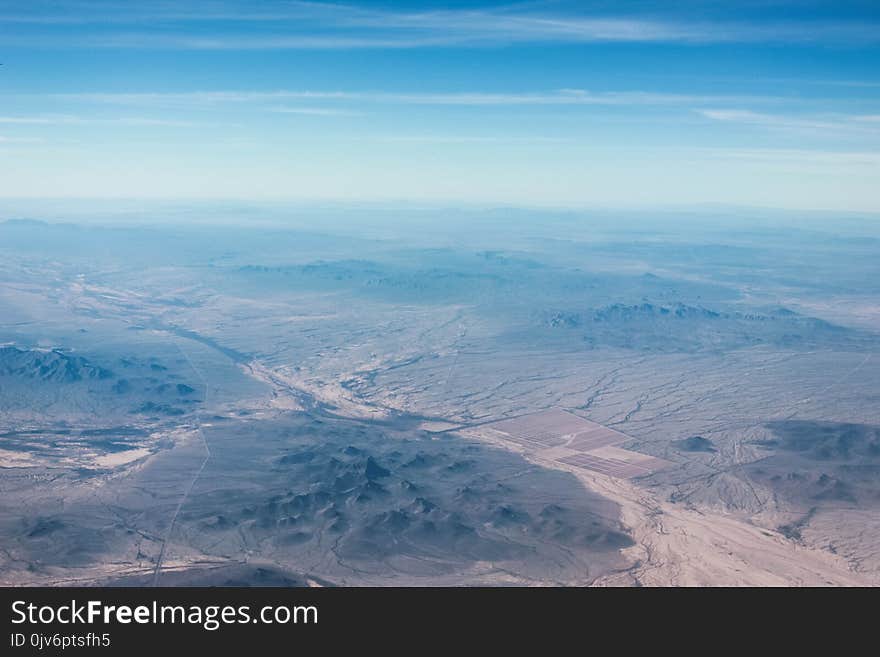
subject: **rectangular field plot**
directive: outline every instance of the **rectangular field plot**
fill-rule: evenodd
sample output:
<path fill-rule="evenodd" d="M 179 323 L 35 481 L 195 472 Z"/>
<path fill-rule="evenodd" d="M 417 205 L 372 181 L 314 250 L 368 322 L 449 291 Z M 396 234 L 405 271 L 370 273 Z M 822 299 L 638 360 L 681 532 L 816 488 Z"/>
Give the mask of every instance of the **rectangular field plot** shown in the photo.
<path fill-rule="evenodd" d="M 493 423 L 488 426 L 509 436 L 516 442 L 523 441 L 529 444 L 534 444 L 546 447 L 555 447 L 566 445 L 574 435 L 605 428 L 601 426 L 560 409 L 552 409 L 547 411 Z M 626 438 L 621 434 L 618 441 Z"/>
<path fill-rule="evenodd" d="M 625 435 L 603 426 L 600 426 L 594 430 L 576 434 L 568 445 L 569 448 L 578 451 L 586 452 L 601 447 L 616 444 L 625 441 L 628 437 Z"/>
<path fill-rule="evenodd" d="M 490 430 L 492 436 L 523 448 L 539 457 L 614 477 L 629 478 L 645 475 L 672 464 L 665 460 L 632 451 L 622 449 L 616 446 L 629 439 L 628 435 L 560 409 L 551 410 L 487 424 L 484 428 Z"/>
<path fill-rule="evenodd" d="M 588 453 L 581 453 L 557 459 L 559 462 L 619 478 L 630 478 L 649 474 L 657 468 L 650 467 L 632 462 L 620 460 L 615 458 L 604 458 Z"/>

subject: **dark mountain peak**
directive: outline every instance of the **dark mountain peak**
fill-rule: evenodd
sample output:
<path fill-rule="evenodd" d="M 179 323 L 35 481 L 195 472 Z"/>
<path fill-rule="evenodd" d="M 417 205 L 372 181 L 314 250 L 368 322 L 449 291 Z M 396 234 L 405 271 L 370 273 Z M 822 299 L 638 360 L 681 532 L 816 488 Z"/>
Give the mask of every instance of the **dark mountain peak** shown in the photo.
<path fill-rule="evenodd" d="M 0 347 L 0 375 L 16 376 L 58 383 L 70 383 L 84 380 L 107 379 L 113 376 L 112 371 L 93 365 L 84 358 L 72 355 L 58 350 L 22 349 L 12 346 Z"/>
<path fill-rule="evenodd" d="M 372 480 L 386 477 L 390 475 L 390 471 L 378 464 L 376 460 L 371 456 L 367 458 L 364 473 L 368 480 Z"/>

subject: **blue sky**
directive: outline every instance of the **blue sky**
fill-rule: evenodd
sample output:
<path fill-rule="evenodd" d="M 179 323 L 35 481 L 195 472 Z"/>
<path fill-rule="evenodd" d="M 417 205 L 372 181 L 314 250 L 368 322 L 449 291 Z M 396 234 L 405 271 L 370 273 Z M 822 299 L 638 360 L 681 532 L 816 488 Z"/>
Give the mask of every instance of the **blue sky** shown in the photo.
<path fill-rule="evenodd" d="M 445 202 L 527 205 L 654 207 L 712 203 L 880 212 L 880 3 L 807 0 L 580 2 L 282 2 L 196 1 L 0 0 L 0 197 L 148 198 Z"/>

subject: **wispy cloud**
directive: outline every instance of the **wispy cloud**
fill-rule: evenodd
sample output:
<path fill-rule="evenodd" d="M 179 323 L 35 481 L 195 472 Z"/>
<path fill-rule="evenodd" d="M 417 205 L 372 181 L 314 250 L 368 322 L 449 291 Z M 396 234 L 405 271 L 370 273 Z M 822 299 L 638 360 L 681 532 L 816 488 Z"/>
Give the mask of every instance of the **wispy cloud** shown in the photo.
<path fill-rule="evenodd" d="M 42 117 L 20 117 L 0 116 L 0 124 L 32 125 L 33 124 L 45 125 L 59 122 L 58 120 Z"/>
<path fill-rule="evenodd" d="M 465 135 L 441 135 L 375 135 L 359 138 L 366 141 L 377 141 L 395 143 L 464 144 L 483 143 L 490 144 L 540 143 L 560 143 L 570 141 L 559 137 L 506 135 L 500 136 Z"/>
<path fill-rule="evenodd" d="M 270 110 L 275 113 L 326 117 L 347 116 L 359 116 L 364 113 L 353 110 L 322 107 L 275 107 Z"/>
<path fill-rule="evenodd" d="M 698 113 L 706 118 L 719 121 L 752 125 L 770 129 L 806 131 L 845 132 L 869 132 L 875 134 L 879 134 L 875 128 L 869 124 L 880 117 L 853 115 L 838 115 L 818 117 L 771 114 L 740 109 L 696 109 Z"/>
<path fill-rule="evenodd" d="M 784 99 L 774 97 L 722 95 L 672 94 L 642 91 L 596 92 L 579 89 L 563 89 L 546 92 L 504 93 L 464 92 L 438 93 L 282 90 L 264 91 L 220 91 L 117 93 L 86 92 L 82 93 L 48 94 L 50 98 L 60 100 L 142 106 L 187 107 L 209 107 L 223 104 L 274 103 L 293 100 L 300 101 L 320 101 L 326 103 L 374 103 L 447 106 L 594 106 L 631 106 L 694 105 L 727 103 L 776 102 Z"/>
<path fill-rule="evenodd" d="M 78 125 L 101 124 L 115 124 L 132 126 L 183 127 L 205 126 L 205 123 L 171 119 L 147 117 L 114 117 L 90 118 L 68 115 L 42 115 L 38 116 L 0 116 L 0 124 L 25 125 Z"/>
<path fill-rule="evenodd" d="M 42 138 L 22 137 L 12 137 L 0 135 L 0 144 L 7 144 L 30 143 L 41 143 L 44 141 Z"/>
<path fill-rule="evenodd" d="M 290 91 L 286 90 L 262 91 L 221 90 L 215 91 L 170 92 L 137 92 L 133 93 L 99 92 L 40 94 L 44 98 L 61 101 L 72 101 L 121 105 L 175 107 L 208 107 L 227 104 L 262 102 L 278 102 L 288 100 L 307 100 L 312 101 L 349 100 L 360 98 L 360 94 L 332 91 Z"/>
<path fill-rule="evenodd" d="M 584 13 L 547 13 L 527 4 L 498 8 L 419 11 L 383 9 L 358 5 L 316 2 L 252 3 L 227 1 L 219 2 L 180 3 L 158 2 L 121 3 L 37 2 L 0 15 L 0 23 L 29 26 L 27 33 L 4 33 L 0 42 L 8 46 L 221 50 L 406 48 L 498 45 L 524 43 L 724 43 L 731 42 L 880 44 L 880 27 L 868 21 L 831 21 L 727 20 L 694 20 L 681 14 L 662 20 L 649 16 Z M 237 25 L 260 23 L 259 34 L 240 30 Z M 161 25 L 161 30 L 145 29 Z"/>
<path fill-rule="evenodd" d="M 759 148 L 751 149 L 703 149 L 698 152 L 714 158 L 734 160 L 741 160 L 758 163 L 786 165 L 820 165 L 838 168 L 843 167 L 851 168 L 863 171 L 867 168 L 880 168 L 880 153 L 872 151 L 827 151 L 803 149 Z"/>

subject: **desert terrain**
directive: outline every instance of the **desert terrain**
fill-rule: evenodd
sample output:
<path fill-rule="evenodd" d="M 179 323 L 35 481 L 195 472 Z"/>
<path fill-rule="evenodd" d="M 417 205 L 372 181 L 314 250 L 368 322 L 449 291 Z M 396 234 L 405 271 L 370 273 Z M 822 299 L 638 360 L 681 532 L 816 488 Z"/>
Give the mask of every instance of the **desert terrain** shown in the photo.
<path fill-rule="evenodd" d="M 761 214 L 623 216 L 563 212 L 407 210 L 392 207 L 358 215 L 319 208 L 249 226 L 135 222 L 109 227 L 100 220 L 14 217 L 0 224 L 0 579 L 4 585 L 597 585 L 874 585 L 880 583 L 880 355 L 880 234 L 856 218 L 835 225 Z"/>

